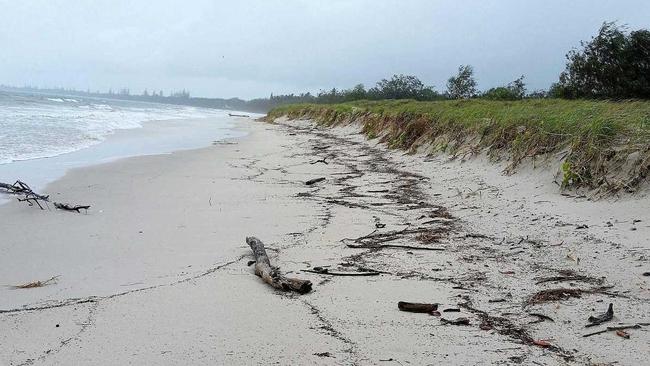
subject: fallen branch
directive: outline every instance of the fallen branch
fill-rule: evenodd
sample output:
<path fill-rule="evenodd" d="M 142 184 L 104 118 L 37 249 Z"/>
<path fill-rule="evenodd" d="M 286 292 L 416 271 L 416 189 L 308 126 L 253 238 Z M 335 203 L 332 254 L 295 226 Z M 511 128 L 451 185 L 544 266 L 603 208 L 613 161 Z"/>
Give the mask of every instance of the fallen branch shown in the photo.
<path fill-rule="evenodd" d="M 4 193 L 10 194 L 30 196 L 36 199 L 47 201 L 49 198 L 49 196 L 40 195 L 36 193 L 25 183 L 19 180 L 17 180 L 14 184 L 0 183 L 0 189 L 4 189 Z"/>
<path fill-rule="evenodd" d="M 439 304 L 435 303 L 415 303 L 399 301 L 398 304 L 398 309 L 402 311 L 408 312 L 423 313 L 430 313 L 437 310 Z"/>
<path fill-rule="evenodd" d="M 401 239 L 408 235 L 415 235 L 415 239 L 424 243 L 430 243 L 438 240 L 439 234 L 444 232 L 449 229 L 444 227 L 434 228 L 435 229 L 421 227 L 411 228 L 407 228 L 397 231 L 379 232 L 375 230 L 368 234 L 355 239 L 345 238 L 340 242 L 352 241 L 357 244 L 346 244 L 348 248 L 367 249 L 398 248 L 416 250 L 443 251 L 447 249 L 438 247 L 419 246 L 392 244 L 381 244 Z"/>
<path fill-rule="evenodd" d="M 324 159 L 321 159 L 314 161 L 309 164 L 313 165 L 319 163 L 323 163 L 327 165 L 329 164 L 326 160 L 326 158 L 322 158 Z"/>
<path fill-rule="evenodd" d="M 79 214 L 81 209 L 88 211 L 87 210 L 92 206 L 88 205 L 76 205 L 72 206 L 68 204 L 56 203 L 55 201 L 54 206 L 58 209 L 69 211 L 75 211 Z"/>
<path fill-rule="evenodd" d="M 309 186 L 314 184 L 325 180 L 327 178 L 321 177 L 317 178 L 316 178 L 306 181 L 305 184 Z"/>
<path fill-rule="evenodd" d="M 392 248 L 399 248 L 415 250 L 439 251 L 447 250 L 444 248 L 436 247 L 414 246 L 409 245 L 387 244 L 379 244 L 375 245 L 371 244 L 358 244 L 360 245 L 352 244 L 346 244 L 346 246 L 350 248 L 363 249 L 369 249 Z"/>
<path fill-rule="evenodd" d="M 543 314 L 537 313 L 528 313 L 528 315 L 533 316 L 538 318 L 539 319 L 529 322 L 529 324 L 533 324 L 540 323 L 546 320 L 551 321 L 549 322 L 554 322 L 554 320 L 550 317 Z"/>
<path fill-rule="evenodd" d="M 43 206 L 40 204 L 39 199 L 40 198 L 29 196 L 31 195 L 26 195 L 25 198 L 18 198 L 18 201 L 21 202 L 27 202 L 29 206 L 33 206 L 35 204 L 42 210 L 44 210 Z"/>
<path fill-rule="evenodd" d="M 310 292 L 312 288 L 312 283 L 308 280 L 304 280 L 284 277 L 277 268 L 273 268 L 271 265 L 263 243 L 258 239 L 254 237 L 247 237 L 246 240 L 247 244 L 251 247 L 255 258 L 255 274 L 262 278 L 264 282 L 277 289 L 288 291 L 294 291 L 302 294 Z"/>
<path fill-rule="evenodd" d="M 540 284 L 550 282 L 565 282 L 570 281 L 593 282 L 602 282 L 601 280 L 582 275 L 567 275 L 565 276 L 541 277 L 536 278 L 537 280 L 536 284 Z"/>
<path fill-rule="evenodd" d="M 608 327 L 605 329 L 583 335 L 582 337 L 590 337 L 596 335 L 602 334 L 611 331 L 620 331 L 628 329 L 637 329 L 641 328 L 641 324 L 636 324 L 632 325 L 618 326 L 612 327 Z"/>
<path fill-rule="evenodd" d="M 447 325 L 470 325 L 470 320 L 467 318 L 463 317 L 459 317 L 459 318 L 451 320 L 443 318 L 439 319 L 441 323 Z"/>
<path fill-rule="evenodd" d="M 301 271 L 305 272 L 335 276 L 375 276 L 380 274 L 380 272 L 372 271 L 360 271 L 356 272 L 348 271 L 344 271 L 334 272 L 330 271 L 326 268 L 320 267 L 315 267 L 312 269 L 304 269 Z"/>
<path fill-rule="evenodd" d="M 18 198 L 18 202 L 27 202 L 29 206 L 37 205 L 41 210 L 45 210 L 42 204 L 41 206 L 41 201 L 46 203 L 50 202 L 49 195 L 42 195 L 34 192 L 29 185 L 19 180 L 18 180 L 13 184 L 9 184 L 0 182 L 0 192 L 15 195 L 23 195 L 23 198 Z M 79 213 L 81 209 L 87 210 L 91 207 L 88 205 L 78 205 L 72 206 L 68 204 L 53 202 L 54 206 L 59 209 L 70 211 L 75 211 Z"/>

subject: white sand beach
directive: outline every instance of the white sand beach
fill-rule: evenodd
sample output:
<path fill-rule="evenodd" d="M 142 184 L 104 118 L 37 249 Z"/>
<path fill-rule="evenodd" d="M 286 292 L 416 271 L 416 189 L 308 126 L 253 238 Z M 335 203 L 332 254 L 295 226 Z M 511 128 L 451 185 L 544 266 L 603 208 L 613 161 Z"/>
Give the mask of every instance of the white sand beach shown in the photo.
<path fill-rule="evenodd" d="M 140 156 L 74 169 L 41 190 L 57 201 L 92 205 L 86 214 L 40 209 L 15 201 L 0 206 L 0 282 L 0 328 L 0 365 L 197 365 L 234 364 L 387 365 L 594 364 L 640 365 L 646 363 L 650 337 L 647 326 L 629 330 L 630 340 L 610 332 L 585 338 L 586 333 L 622 324 L 648 323 L 650 293 L 647 258 L 650 253 L 650 202 L 645 194 L 592 201 L 583 197 L 561 195 L 550 170 L 522 166 L 517 174 L 504 177 L 501 166 L 479 158 L 451 161 L 445 156 L 404 155 L 367 140 L 353 127 L 324 129 L 305 121 L 278 121 L 274 124 L 239 118 L 236 127 L 248 135 L 218 142 L 204 148 L 159 155 Z M 280 292 L 264 284 L 246 263 L 253 258 L 244 238 L 254 235 L 266 243 L 273 264 L 290 276 L 312 280 L 313 291 L 304 295 Z M 436 251 L 392 247 L 349 248 L 346 244 L 373 232 L 396 236 L 388 244 L 443 248 Z M 397 301 L 439 303 L 440 317 L 398 311 Z M 318 266 L 335 271 L 377 270 L 380 275 L 339 277 L 300 271 Z M 585 328 L 589 316 L 604 312 L 610 302 L 614 304 L 614 320 L 599 327 Z M 530 301 L 538 291 L 561 288 L 579 290 L 558 300 Z M 57 277 L 56 282 L 40 288 L 16 289 L 9 286 Z M 444 324 L 459 317 L 469 318 L 469 325 Z M 303 182 L 320 176 L 327 179 L 308 187 Z M 548 341 L 548 348 L 530 341 Z M 541 313 L 551 320 L 529 314 Z"/>

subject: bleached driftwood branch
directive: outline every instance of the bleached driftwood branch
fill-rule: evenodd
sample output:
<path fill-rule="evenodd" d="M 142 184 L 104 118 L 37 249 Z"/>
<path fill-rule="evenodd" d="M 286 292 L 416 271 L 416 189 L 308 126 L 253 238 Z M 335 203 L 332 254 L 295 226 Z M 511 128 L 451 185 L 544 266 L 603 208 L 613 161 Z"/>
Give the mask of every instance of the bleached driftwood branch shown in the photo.
<path fill-rule="evenodd" d="M 0 182 L 0 192 L 7 194 L 24 196 L 18 199 L 19 202 L 27 202 L 29 206 L 37 205 L 41 210 L 45 210 L 41 202 L 47 203 L 50 202 L 49 196 L 39 194 L 33 191 L 29 185 L 19 180 L 18 180 L 13 184 L 9 184 Z M 55 208 L 68 211 L 75 211 L 79 213 L 81 209 L 86 210 L 90 209 L 90 205 L 72 205 L 65 203 L 61 203 L 53 202 Z"/>
<path fill-rule="evenodd" d="M 247 244 L 251 247 L 255 258 L 255 274 L 261 277 L 264 282 L 277 289 L 288 291 L 294 291 L 302 294 L 310 292 L 312 288 L 312 283 L 308 280 L 304 280 L 284 277 L 280 272 L 278 268 L 273 268 L 271 264 L 262 241 L 255 237 L 247 237 L 246 240 Z"/>

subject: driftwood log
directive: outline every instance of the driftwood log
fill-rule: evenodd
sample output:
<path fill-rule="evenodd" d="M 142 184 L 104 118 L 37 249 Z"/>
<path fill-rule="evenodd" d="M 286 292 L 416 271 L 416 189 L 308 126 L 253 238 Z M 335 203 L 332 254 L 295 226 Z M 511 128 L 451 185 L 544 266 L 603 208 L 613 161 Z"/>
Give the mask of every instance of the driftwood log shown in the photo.
<path fill-rule="evenodd" d="M 399 301 L 398 304 L 398 309 L 402 311 L 420 313 L 430 313 L 437 310 L 439 304 L 435 303 L 415 303 Z"/>
<path fill-rule="evenodd" d="M 39 194 L 33 191 L 29 185 L 19 180 L 18 180 L 13 184 L 4 183 L 0 182 L 0 193 L 4 193 L 9 194 L 23 196 L 23 198 L 18 198 L 18 202 L 26 202 L 30 206 L 37 205 L 42 210 L 46 209 L 41 205 L 41 201 L 46 204 L 50 201 L 49 196 Z M 69 211 L 75 211 L 79 214 L 82 209 L 87 211 L 90 207 L 89 205 L 72 205 L 63 203 L 52 202 L 57 209 Z"/>
<path fill-rule="evenodd" d="M 288 291 L 294 291 L 302 294 L 310 292 L 312 288 L 312 283 L 308 280 L 304 280 L 284 277 L 280 272 L 278 268 L 273 268 L 271 264 L 262 241 L 255 237 L 247 237 L 246 242 L 251 248 L 255 258 L 255 274 L 262 278 L 264 282 L 277 289 Z"/>
<path fill-rule="evenodd" d="M 54 206 L 58 209 L 68 211 L 75 211 L 80 214 L 80 210 L 86 210 L 86 211 L 92 206 L 88 205 L 74 205 L 74 206 L 69 204 L 61 203 L 54 202 Z"/>
<path fill-rule="evenodd" d="M 310 186 L 314 184 L 325 180 L 327 178 L 321 177 L 317 178 L 316 178 L 306 181 L 305 184 L 309 186 Z"/>
<path fill-rule="evenodd" d="M 46 196 L 35 193 L 27 184 L 19 180 L 18 180 L 13 184 L 4 183 L 0 182 L 0 189 L 2 189 L 4 193 L 18 195 L 24 195 L 27 197 L 32 197 L 28 199 L 33 199 L 47 201 L 49 200 L 49 196 Z"/>

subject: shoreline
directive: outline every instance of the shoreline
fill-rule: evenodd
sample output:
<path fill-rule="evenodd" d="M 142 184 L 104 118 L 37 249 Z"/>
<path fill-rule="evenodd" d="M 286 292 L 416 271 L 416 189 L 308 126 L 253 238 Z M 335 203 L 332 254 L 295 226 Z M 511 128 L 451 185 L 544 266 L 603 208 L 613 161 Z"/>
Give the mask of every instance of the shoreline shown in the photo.
<path fill-rule="evenodd" d="M 615 202 L 567 198 L 551 191 L 535 169 L 503 177 L 498 168 L 478 161 L 450 161 L 442 156 L 405 155 L 364 139 L 355 126 L 325 129 L 304 121 L 277 120 L 277 125 L 251 121 L 241 125 L 249 134 L 232 144 L 221 144 L 163 155 L 139 156 L 73 170 L 46 188 L 54 196 L 94 205 L 88 215 L 36 210 L 14 202 L 0 207 L 6 219 L 0 226 L 7 239 L 0 247 L 2 256 L 13 260 L 0 270 L 0 277 L 10 285 L 62 275 L 56 284 L 29 290 L 0 289 L 0 364 L 128 363 L 187 364 L 241 363 L 388 364 L 528 362 L 532 359 L 549 365 L 594 362 L 638 363 L 649 340 L 647 329 L 634 330 L 629 341 L 610 334 L 582 339 L 586 319 L 614 301 L 616 322 L 642 322 L 650 295 L 643 272 L 647 271 L 648 229 L 647 196 Z M 314 292 L 300 296 L 277 293 L 261 282 L 245 264 L 251 253 L 243 239 L 256 235 L 270 247 L 271 261 L 286 273 L 313 281 Z M 376 230 L 396 236 L 392 243 L 440 247 L 443 251 L 430 251 L 346 247 L 345 238 L 360 238 Z M 471 326 L 442 325 L 438 317 L 397 311 L 397 301 L 436 302 L 444 309 L 457 307 L 461 313 L 442 312 L 444 318 L 468 317 Z M 561 287 L 585 288 L 614 285 L 606 292 L 522 306 L 537 291 Z M 300 271 L 317 266 L 329 266 L 334 270 L 376 269 L 386 273 L 371 277 L 332 277 Z M 557 276 L 569 270 L 583 279 L 537 284 L 539 277 Z M 556 321 L 530 324 L 529 312 L 547 314 Z M 552 339 L 552 349 L 531 345 L 527 339 Z M 307 188 L 305 180 L 326 176 L 323 182 Z M 403 228 L 423 228 L 416 235 L 401 235 Z M 22 310 L 23 305 L 42 308 L 38 310 Z M 601 219 L 605 211 L 611 226 Z"/>
<path fill-rule="evenodd" d="M 64 177 L 67 171 L 111 162 L 126 158 L 149 155 L 168 154 L 178 151 L 201 148 L 222 140 L 237 138 L 243 136 L 238 125 L 241 121 L 226 116 L 218 117 L 213 116 L 202 118 L 158 120 L 140 122 L 141 128 L 119 129 L 108 135 L 103 141 L 74 151 L 57 155 L 33 159 L 19 160 L 0 165 L 0 181 L 6 180 L 6 183 L 12 183 L 17 179 L 26 182 L 36 191 L 45 189 L 47 184 Z M 0 197 L 0 205 L 6 203 L 5 197 Z"/>
<path fill-rule="evenodd" d="M 86 213 L 81 213 L 82 220 L 88 216 L 97 216 L 105 213 L 106 207 L 113 205 L 110 197 L 103 197 L 103 207 L 94 198 L 93 188 L 106 184 L 104 176 L 114 176 L 126 168 L 133 167 L 131 173 L 138 171 L 138 176 L 149 165 L 164 166 L 169 164 L 171 160 L 175 160 L 174 164 L 183 164 L 197 157 L 204 161 L 206 156 L 210 156 L 221 147 L 234 147 L 247 138 L 248 132 L 244 121 L 238 121 L 230 128 L 239 135 L 230 137 L 223 137 L 199 147 L 194 147 L 166 152 L 121 156 L 112 156 L 104 160 L 99 160 L 84 165 L 68 168 L 63 175 L 48 182 L 39 192 L 54 199 L 75 204 L 86 202 L 91 205 L 91 209 Z M 49 215 L 65 215 L 54 219 L 63 219 L 62 224 L 73 223 L 69 219 L 74 219 L 75 214 L 59 211 L 50 205 L 45 210 L 41 210 L 16 201 L 10 195 L 6 195 L 8 201 L 0 203 L 0 211 L 8 213 L 17 211 L 26 216 L 15 221 L 35 219 L 46 220 Z M 153 121 L 145 124 L 145 128 L 134 130 L 121 131 L 111 136 L 111 141 L 107 141 L 107 145 L 126 140 L 127 142 L 152 132 L 158 131 L 161 123 L 170 122 L 170 126 L 187 123 L 189 120 L 174 120 L 172 121 Z M 45 304 L 65 299 L 66 295 L 60 299 L 51 299 L 48 294 L 46 300 L 29 303 L 32 304 L 41 302 Z M 66 298 L 77 298 L 85 295 L 94 296 L 96 294 L 71 294 Z M 17 282 L 5 273 L 1 276 L 10 283 Z M 115 287 L 105 294 L 121 293 L 119 287 Z M 118 286 L 133 286 L 128 281 Z M 84 187 L 83 180 L 94 183 Z M 100 179 L 88 178 L 87 175 L 96 175 Z M 1 302 L 0 307 L 7 309 L 6 303 Z M 123 202 L 125 207 L 130 205 L 128 200 Z M 124 184 L 117 179 L 115 185 Z M 13 223 L 7 223 L 1 226 L 8 227 Z M 12 304 L 18 306 L 24 306 L 28 304 Z M 114 147 L 109 147 L 109 151 L 114 151 Z M 78 152 L 88 154 L 87 150 Z M 226 158 L 217 156 L 221 161 Z M 231 154 L 233 149 L 227 149 Z M 110 186 L 103 189 L 110 190 Z M 37 163 L 45 163 L 45 160 Z"/>

